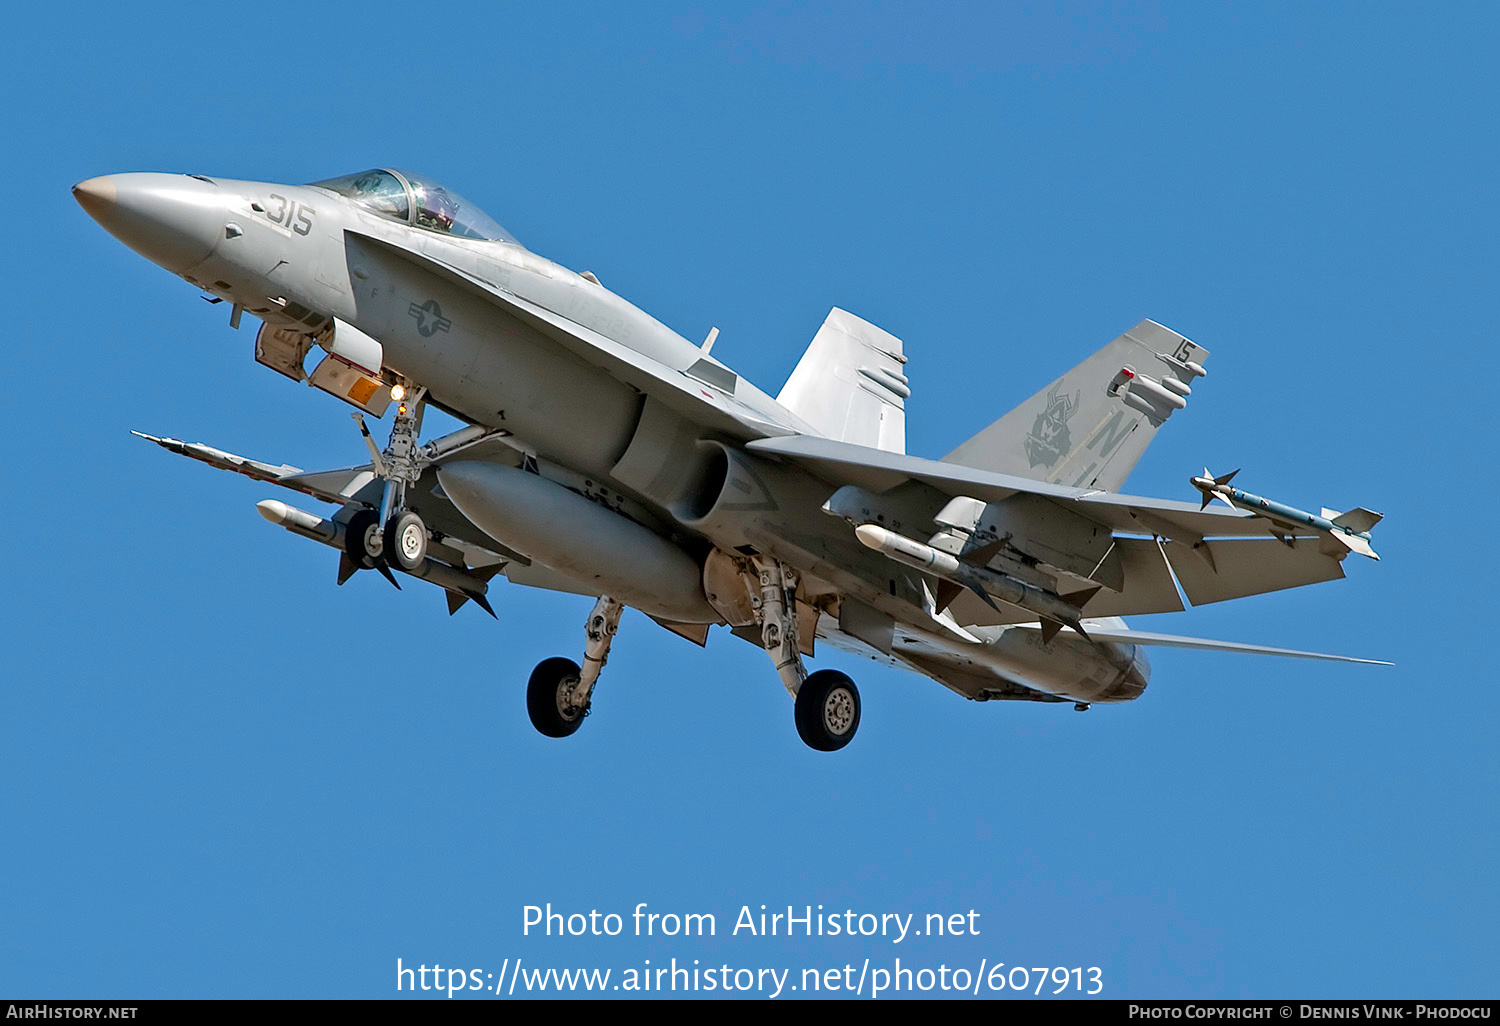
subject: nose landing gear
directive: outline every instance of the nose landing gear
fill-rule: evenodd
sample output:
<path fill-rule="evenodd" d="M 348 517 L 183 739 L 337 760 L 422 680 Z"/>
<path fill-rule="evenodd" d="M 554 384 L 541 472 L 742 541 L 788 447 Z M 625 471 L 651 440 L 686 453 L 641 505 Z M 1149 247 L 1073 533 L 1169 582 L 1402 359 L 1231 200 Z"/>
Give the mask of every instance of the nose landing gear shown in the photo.
<path fill-rule="evenodd" d="M 389 559 L 410 572 L 422 565 L 426 557 L 428 542 L 427 530 L 420 516 L 413 511 L 405 510 L 389 519 L 383 532 L 382 549 Z"/>
<path fill-rule="evenodd" d="M 406 507 L 406 490 L 420 479 L 423 467 L 416 444 L 420 428 L 426 389 L 418 386 L 398 402 L 388 444 L 383 452 L 378 449 L 360 414 L 352 414 L 370 451 L 375 474 L 385 482 L 380 511 L 360 510 L 350 519 L 346 539 L 346 553 L 357 567 L 377 569 L 399 589 L 389 565 L 408 571 L 418 570 L 426 560 L 429 535 L 425 524 L 418 513 Z"/>

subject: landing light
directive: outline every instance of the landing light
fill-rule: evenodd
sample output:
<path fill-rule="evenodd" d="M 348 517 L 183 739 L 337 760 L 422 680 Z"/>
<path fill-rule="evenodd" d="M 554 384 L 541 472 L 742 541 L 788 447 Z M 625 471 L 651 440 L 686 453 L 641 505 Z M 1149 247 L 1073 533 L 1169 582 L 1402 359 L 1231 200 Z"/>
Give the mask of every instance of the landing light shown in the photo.
<path fill-rule="evenodd" d="M 400 384 L 396 384 L 391 387 L 390 392 L 391 399 L 398 402 L 404 399 L 406 392 L 404 386 Z"/>

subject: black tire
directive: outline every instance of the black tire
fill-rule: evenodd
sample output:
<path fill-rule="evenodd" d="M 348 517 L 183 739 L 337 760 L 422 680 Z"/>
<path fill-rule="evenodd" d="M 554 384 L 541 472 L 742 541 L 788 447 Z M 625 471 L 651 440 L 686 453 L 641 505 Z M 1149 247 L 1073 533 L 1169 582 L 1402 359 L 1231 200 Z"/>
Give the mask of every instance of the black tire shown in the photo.
<path fill-rule="evenodd" d="M 826 669 L 810 674 L 800 688 L 795 700 L 795 720 L 799 735 L 808 746 L 819 751 L 836 751 L 847 745 L 854 736 L 860 723 L 861 708 L 858 690 L 851 678 L 839 671 Z"/>
<path fill-rule="evenodd" d="M 362 508 L 353 514 L 346 526 L 344 552 L 355 564 L 364 569 L 373 569 L 379 561 L 379 553 L 371 554 L 365 543 L 370 530 L 378 524 L 378 513 L 368 508 Z"/>
<path fill-rule="evenodd" d="M 577 663 L 565 658 L 555 657 L 543 661 L 532 671 L 527 688 L 527 710 L 533 726 L 544 736 L 558 738 L 570 736 L 578 729 L 587 713 L 586 709 L 565 713 L 561 706 L 560 695 L 564 681 L 578 681 L 581 671 Z"/>
<path fill-rule="evenodd" d="M 428 544 L 426 526 L 418 514 L 408 510 L 390 518 L 384 531 L 384 556 L 390 564 L 408 571 L 416 570 L 425 561 Z"/>

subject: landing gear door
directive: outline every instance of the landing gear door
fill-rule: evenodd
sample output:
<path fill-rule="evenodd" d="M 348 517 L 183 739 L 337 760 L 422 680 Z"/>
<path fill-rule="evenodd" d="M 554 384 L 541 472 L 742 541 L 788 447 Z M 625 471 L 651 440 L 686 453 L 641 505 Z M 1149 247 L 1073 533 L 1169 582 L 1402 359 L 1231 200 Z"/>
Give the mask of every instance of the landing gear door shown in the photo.
<path fill-rule="evenodd" d="M 304 329 L 296 327 L 277 327 L 264 322 L 255 337 L 255 358 L 257 362 L 300 383 L 307 378 L 303 365 L 314 340 Z"/>
<path fill-rule="evenodd" d="M 310 384 L 353 405 L 377 418 L 382 417 L 391 400 L 390 391 L 383 381 L 346 362 L 335 355 L 330 354 L 319 363 L 308 380 Z"/>

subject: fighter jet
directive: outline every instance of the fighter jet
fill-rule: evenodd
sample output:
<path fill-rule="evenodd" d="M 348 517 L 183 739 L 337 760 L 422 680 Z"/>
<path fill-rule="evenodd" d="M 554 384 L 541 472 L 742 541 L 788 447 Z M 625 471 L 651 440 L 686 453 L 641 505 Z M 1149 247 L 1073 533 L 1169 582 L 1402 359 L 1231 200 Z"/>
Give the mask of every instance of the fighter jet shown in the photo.
<path fill-rule="evenodd" d="M 253 352 L 258 364 L 350 403 L 370 459 L 340 470 L 304 471 L 162 436 L 142 436 L 181 454 L 332 504 L 326 515 L 267 499 L 258 508 L 271 523 L 339 550 L 338 584 L 363 569 L 444 589 L 451 614 L 469 602 L 490 612 L 493 579 L 594 597 L 580 659 L 549 658 L 530 673 L 526 705 L 535 728 L 551 738 L 574 734 L 588 714 L 624 608 L 633 607 L 678 636 L 704 646 L 717 626 L 764 650 L 790 696 L 798 735 L 814 750 L 836 751 L 853 739 L 862 718 L 858 688 L 841 670 L 806 668 L 821 644 L 917 671 L 968 699 L 1070 703 L 1077 709 L 1137 699 L 1149 683 L 1148 647 L 1169 646 L 1362 662 L 1367 660 L 1130 630 L 1121 616 L 1174 610 L 1341 578 L 1349 531 L 1330 541 L 1335 524 L 1117 493 L 1159 429 L 1183 409 L 1205 376 L 1206 349 L 1150 319 L 1136 325 L 940 460 L 905 453 L 906 359 L 900 338 L 835 307 L 774 399 L 712 355 L 717 329 L 695 344 L 609 290 L 593 272 L 571 270 L 536 254 L 459 194 L 420 173 L 380 168 L 300 186 L 175 174 L 132 173 L 90 178 L 72 190 L 85 211 L 120 241 L 229 308 L 231 328 L 248 312 L 260 321 Z M 422 438 L 423 413 L 430 406 L 466 425 L 439 438 Z M 374 441 L 364 417 L 392 416 L 386 445 Z"/>

